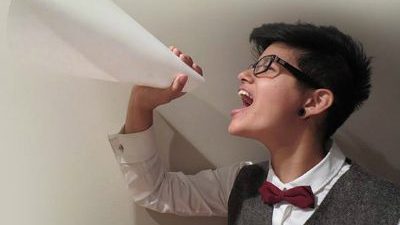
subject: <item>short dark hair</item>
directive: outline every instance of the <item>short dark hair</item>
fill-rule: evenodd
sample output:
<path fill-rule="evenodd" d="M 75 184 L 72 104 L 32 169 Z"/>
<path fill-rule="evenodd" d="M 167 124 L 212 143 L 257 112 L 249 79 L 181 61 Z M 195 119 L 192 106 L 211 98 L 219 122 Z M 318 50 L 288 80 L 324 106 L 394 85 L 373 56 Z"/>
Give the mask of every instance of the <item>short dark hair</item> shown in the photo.
<path fill-rule="evenodd" d="M 310 76 L 320 84 L 324 88 L 331 90 L 334 95 L 334 101 L 332 105 L 328 110 L 327 115 L 323 123 L 323 132 L 322 136 L 325 140 L 332 136 L 335 132 L 354 111 L 360 108 L 363 102 L 369 97 L 370 91 L 371 57 L 367 57 L 360 42 L 355 40 L 348 35 L 343 33 L 333 26 L 318 26 L 308 23 L 303 23 L 299 22 L 295 24 L 277 23 L 264 24 L 253 30 L 250 36 L 250 42 L 254 44 L 254 49 L 258 56 L 270 45 L 275 42 L 282 42 L 301 51 L 298 61 L 299 68 L 306 74 Z M 301 84 L 307 85 L 300 80 Z"/>

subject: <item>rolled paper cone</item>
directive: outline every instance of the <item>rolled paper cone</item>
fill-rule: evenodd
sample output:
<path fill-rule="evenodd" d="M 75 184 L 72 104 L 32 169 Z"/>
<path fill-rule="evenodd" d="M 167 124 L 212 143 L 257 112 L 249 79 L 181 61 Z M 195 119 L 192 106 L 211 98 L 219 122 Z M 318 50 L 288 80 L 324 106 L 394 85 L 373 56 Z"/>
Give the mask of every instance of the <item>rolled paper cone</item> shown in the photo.
<path fill-rule="evenodd" d="M 181 73 L 187 74 L 189 78 L 183 91 L 191 91 L 200 84 L 204 82 L 204 78 L 194 70 L 185 64 L 162 43 L 139 24 L 131 17 L 110 0 L 13 0 L 10 6 L 8 21 L 7 34 L 10 50 L 15 59 L 15 64 L 20 67 L 36 68 L 42 72 L 53 74 L 66 74 L 113 81 L 126 82 L 131 82 L 135 84 L 163 88 L 170 86 L 176 74 Z"/>

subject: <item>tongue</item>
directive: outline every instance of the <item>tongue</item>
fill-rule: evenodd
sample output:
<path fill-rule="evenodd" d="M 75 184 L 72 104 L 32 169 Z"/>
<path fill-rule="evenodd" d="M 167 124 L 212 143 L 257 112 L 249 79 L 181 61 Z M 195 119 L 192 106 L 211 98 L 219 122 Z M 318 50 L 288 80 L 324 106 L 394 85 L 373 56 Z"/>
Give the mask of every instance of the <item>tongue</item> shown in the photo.
<path fill-rule="evenodd" d="M 242 101 L 243 99 L 243 103 L 246 105 L 244 106 L 248 106 L 251 105 L 253 101 L 250 97 L 246 96 L 243 96 Z"/>

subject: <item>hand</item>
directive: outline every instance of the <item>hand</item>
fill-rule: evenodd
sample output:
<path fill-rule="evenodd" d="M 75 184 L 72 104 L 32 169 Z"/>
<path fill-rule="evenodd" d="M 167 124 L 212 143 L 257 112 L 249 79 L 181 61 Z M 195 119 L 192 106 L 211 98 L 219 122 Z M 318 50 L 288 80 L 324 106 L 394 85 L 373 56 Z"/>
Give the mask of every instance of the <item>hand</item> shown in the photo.
<path fill-rule="evenodd" d="M 184 74 L 177 74 L 170 87 L 163 89 L 144 86 L 135 86 L 132 88 L 131 97 L 132 101 L 134 102 L 136 107 L 139 107 L 148 110 L 154 110 L 157 106 L 168 103 L 173 100 L 185 94 L 182 90 L 187 81 L 188 76 Z M 191 57 L 183 53 L 178 49 L 176 47 L 170 46 L 170 50 L 184 62 L 193 69 L 201 75 L 202 75 L 202 68 L 195 63 L 193 61 Z"/>
<path fill-rule="evenodd" d="M 180 97 L 186 93 L 182 92 L 182 91 L 187 81 L 188 76 L 184 74 L 177 74 L 170 87 L 164 89 L 145 86 L 133 86 L 130 97 L 124 130 L 124 133 L 131 133 L 143 131 L 147 129 L 152 125 L 153 119 L 153 111 L 157 106 L 168 103 L 173 100 Z M 201 75 L 203 74 L 201 67 L 194 63 L 191 57 L 182 53 L 180 50 L 172 46 L 171 45 L 170 50 L 184 62 L 196 71 Z"/>

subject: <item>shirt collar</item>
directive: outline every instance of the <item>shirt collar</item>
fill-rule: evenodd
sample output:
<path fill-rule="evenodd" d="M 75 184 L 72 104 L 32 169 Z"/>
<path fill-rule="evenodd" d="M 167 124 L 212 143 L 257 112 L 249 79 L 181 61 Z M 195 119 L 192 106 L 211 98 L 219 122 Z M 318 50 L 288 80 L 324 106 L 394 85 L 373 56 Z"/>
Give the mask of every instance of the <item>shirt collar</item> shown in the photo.
<path fill-rule="evenodd" d="M 297 186 L 310 186 L 314 194 L 322 190 L 323 187 L 337 174 L 344 163 L 346 158 L 340 149 L 331 138 L 327 143 L 326 148 L 329 148 L 329 152 L 325 156 L 319 163 L 302 175 L 294 180 L 288 183 L 284 183 L 278 178 L 274 172 L 270 161 L 269 164 L 269 169 L 267 177 L 267 181 L 272 183 L 282 190 L 291 188 Z"/>

